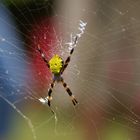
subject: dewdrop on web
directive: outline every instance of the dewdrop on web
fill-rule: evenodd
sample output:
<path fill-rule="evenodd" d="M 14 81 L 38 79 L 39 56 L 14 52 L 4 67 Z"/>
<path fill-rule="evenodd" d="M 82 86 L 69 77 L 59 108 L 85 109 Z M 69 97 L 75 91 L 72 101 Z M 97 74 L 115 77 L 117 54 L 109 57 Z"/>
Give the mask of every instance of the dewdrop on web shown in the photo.
<path fill-rule="evenodd" d="M 37 99 L 44 105 L 48 103 L 48 99 L 46 98 L 39 98 L 41 99 Z"/>

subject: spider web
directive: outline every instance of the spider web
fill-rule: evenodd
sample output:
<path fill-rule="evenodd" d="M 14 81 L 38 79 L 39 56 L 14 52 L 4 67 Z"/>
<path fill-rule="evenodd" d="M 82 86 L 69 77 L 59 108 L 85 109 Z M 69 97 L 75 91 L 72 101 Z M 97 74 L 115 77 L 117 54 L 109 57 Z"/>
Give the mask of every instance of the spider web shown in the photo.
<path fill-rule="evenodd" d="M 106 0 L 82 0 L 72 1 L 34 0 L 7 0 L 0 3 L 0 80 L 1 78 L 0 87 L 0 139 L 13 140 L 25 139 L 32 140 L 59 139 L 90 140 L 122 140 L 139 139 L 140 112 L 139 107 L 140 88 L 139 65 L 139 33 L 140 25 L 139 6 L 140 2 L 136 0 L 121 0 L 116 1 Z M 65 81 L 68 85 L 79 102 L 78 106 L 74 108 L 69 97 L 61 84 L 56 84 L 53 90 L 52 108 L 48 107 L 45 99 L 52 76 L 36 49 L 38 45 L 42 48 L 48 60 L 55 54 L 59 54 L 64 60 L 68 57 L 71 49 L 73 47 L 74 39 L 77 34 L 78 38 L 71 61 L 68 66 L 63 75 Z"/>

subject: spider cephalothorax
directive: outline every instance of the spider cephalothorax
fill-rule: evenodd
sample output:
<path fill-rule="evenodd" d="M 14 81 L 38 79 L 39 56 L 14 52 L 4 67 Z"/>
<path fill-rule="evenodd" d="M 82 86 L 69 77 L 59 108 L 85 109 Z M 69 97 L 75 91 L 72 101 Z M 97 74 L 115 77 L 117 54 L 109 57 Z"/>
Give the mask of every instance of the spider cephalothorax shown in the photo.
<path fill-rule="evenodd" d="M 74 48 L 71 49 L 70 54 L 64 62 L 63 59 L 58 55 L 57 54 L 52 57 L 49 61 L 47 60 L 45 55 L 41 49 L 39 45 L 38 45 L 37 49 L 41 55 L 42 58 L 52 73 L 53 75 L 53 80 L 51 84 L 50 83 L 50 88 L 48 89 L 48 93 L 47 98 L 44 99 L 47 99 L 47 102 L 50 107 L 50 103 L 52 99 L 51 92 L 52 94 L 52 90 L 55 84 L 55 82 L 61 82 L 69 95 L 71 98 L 74 105 L 78 104 L 78 102 L 74 96 L 73 95 L 70 89 L 64 81 L 63 77 L 62 76 L 63 73 L 66 68 L 67 68 L 68 64 L 70 61 L 71 56 L 74 50 Z M 76 44 L 77 40 L 78 37 L 76 35 L 75 40 L 73 46 Z"/>

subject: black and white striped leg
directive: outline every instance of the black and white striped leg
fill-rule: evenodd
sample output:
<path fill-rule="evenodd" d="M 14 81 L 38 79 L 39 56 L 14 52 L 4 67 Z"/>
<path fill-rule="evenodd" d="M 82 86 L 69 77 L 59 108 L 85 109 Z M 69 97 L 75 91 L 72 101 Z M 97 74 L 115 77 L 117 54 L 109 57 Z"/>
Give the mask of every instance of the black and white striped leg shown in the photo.
<path fill-rule="evenodd" d="M 74 106 L 77 104 L 78 104 L 78 102 L 72 93 L 70 89 L 64 81 L 63 78 L 61 81 L 68 94 L 71 98 L 72 102 Z"/>
<path fill-rule="evenodd" d="M 75 36 L 75 38 L 72 45 L 73 47 L 70 52 L 70 54 L 67 58 L 64 63 L 64 65 L 62 69 L 61 74 L 62 74 L 67 67 L 71 59 L 71 55 L 73 54 L 74 50 L 74 46 L 77 44 L 78 36 Z"/>
<path fill-rule="evenodd" d="M 42 58 L 48 67 L 49 68 L 50 68 L 49 63 L 46 58 L 45 54 L 43 52 L 40 47 L 40 45 L 38 45 L 37 48 L 37 50 L 40 54 Z"/>
<path fill-rule="evenodd" d="M 64 63 L 64 65 L 62 69 L 61 74 L 62 74 L 67 67 L 71 59 L 71 55 L 73 54 L 74 50 L 74 48 L 72 48 L 72 51 L 71 49 L 70 54 L 67 58 Z"/>
<path fill-rule="evenodd" d="M 54 81 L 50 84 L 50 88 L 48 90 L 48 94 L 47 98 L 48 102 L 48 106 L 51 106 L 52 95 L 51 97 L 52 90 L 55 84 L 55 81 Z"/>

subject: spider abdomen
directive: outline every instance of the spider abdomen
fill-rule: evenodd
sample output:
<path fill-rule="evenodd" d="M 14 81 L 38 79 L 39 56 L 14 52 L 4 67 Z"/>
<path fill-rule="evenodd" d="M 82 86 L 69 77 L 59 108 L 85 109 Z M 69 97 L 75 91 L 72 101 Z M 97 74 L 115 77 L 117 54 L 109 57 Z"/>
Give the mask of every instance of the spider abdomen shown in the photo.
<path fill-rule="evenodd" d="M 49 62 L 50 69 L 53 74 L 59 74 L 60 73 L 63 66 L 63 61 L 61 57 L 57 55 L 54 55 Z"/>

